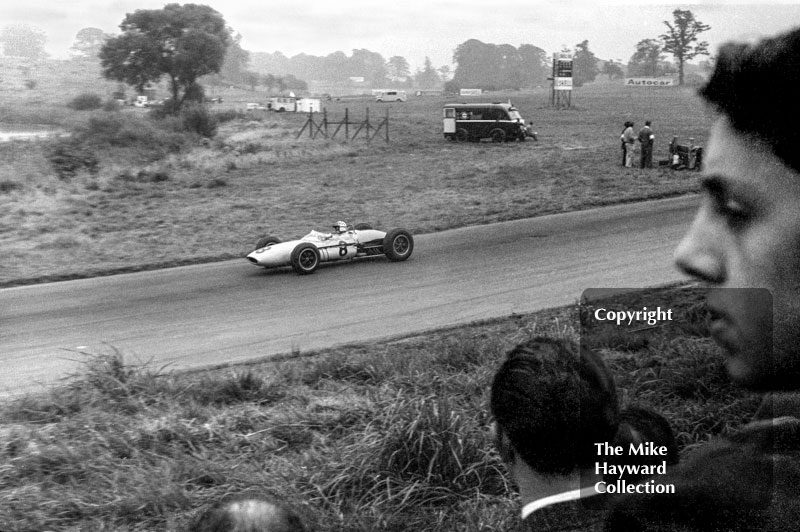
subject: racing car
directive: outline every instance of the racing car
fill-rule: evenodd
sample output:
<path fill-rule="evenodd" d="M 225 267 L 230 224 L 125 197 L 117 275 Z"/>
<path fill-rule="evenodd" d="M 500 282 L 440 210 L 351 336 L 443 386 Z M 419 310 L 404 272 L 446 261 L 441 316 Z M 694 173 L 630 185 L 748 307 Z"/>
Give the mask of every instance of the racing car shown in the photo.
<path fill-rule="evenodd" d="M 413 252 L 414 240 L 410 232 L 399 227 L 386 232 L 374 229 L 368 224 L 351 225 L 339 220 L 333 227 L 333 232 L 322 232 L 313 230 L 299 239 L 283 241 L 274 236 L 268 235 L 258 240 L 255 250 L 245 256 L 252 264 L 267 268 L 291 266 L 297 274 L 304 275 L 314 273 L 322 262 L 336 261 L 366 256 L 384 255 L 392 262 L 407 260 Z"/>

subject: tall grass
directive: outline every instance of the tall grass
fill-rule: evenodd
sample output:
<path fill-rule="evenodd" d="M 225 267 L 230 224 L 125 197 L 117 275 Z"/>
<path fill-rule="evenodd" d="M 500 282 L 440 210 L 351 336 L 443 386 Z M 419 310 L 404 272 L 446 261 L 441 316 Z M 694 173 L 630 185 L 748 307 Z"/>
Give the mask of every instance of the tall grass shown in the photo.
<path fill-rule="evenodd" d="M 578 338 L 578 311 L 573 307 L 479 323 L 401 341 L 342 348 L 308 357 L 206 372 L 175 374 L 132 359 L 111 348 L 101 354 L 83 353 L 84 369 L 47 393 L 8 401 L 0 409 L 0 521 L 10 530 L 31 532 L 52 529 L 109 530 L 179 530 L 204 505 L 226 494 L 252 489 L 264 490 L 298 508 L 317 530 L 343 532 L 386 530 L 455 531 L 516 530 L 518 506 L 512 481 L 492 446 L 486 395 L 491 378 L 508 347 L 536 333 Z M 655 342 L 635 352 L 602 348 L 625 400 L 654 407 L 671 420 L 685 449 L 732 429 L 754 411 L 757 399 L 730 386 L 707 340 L 682 333 L 663 345 Z"/>

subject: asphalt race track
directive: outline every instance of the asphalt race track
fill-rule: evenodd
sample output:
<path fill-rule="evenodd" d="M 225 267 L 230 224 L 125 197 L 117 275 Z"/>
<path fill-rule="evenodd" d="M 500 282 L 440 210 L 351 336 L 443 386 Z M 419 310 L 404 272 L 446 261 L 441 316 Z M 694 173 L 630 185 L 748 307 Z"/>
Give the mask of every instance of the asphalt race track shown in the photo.
<path fill-rule="evenodd" d="M 586 287 L 644 287 L 682 279 L 671 263 L 674 246 L 688 227 L 700 199 L 692 196 L 466 228 L 415 237 L 415 252 L 407 262 L 389 263 L 383 256 L 323 266 L 312 276 L 298 276 L 289 269 L 267 271 L 240 260 L 0 290 L 0 397 L 33 391 L 77 369 L 80 352 L 98 353 L 117 348 L 130 360 L 151 360 L 155 367 L 185 368 L 207 366 L 402 335 L 488 318 L 526 312 L 575 302 Z"/>

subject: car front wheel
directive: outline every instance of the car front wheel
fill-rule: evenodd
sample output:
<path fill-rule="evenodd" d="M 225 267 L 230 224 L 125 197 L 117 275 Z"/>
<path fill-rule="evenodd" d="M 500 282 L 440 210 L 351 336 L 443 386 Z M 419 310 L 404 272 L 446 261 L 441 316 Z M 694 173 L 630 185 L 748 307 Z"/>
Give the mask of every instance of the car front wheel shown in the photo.
<path fill-rule="evenodd" d="M 281 242 L 280 238 L 271 235 L 267 235 L 257 241 L 256 248 L 254 249 L 260 249 L 265 247 L 270 244 L 279 243 Z"/>
<path fill-rule="evenodd" d="M 385 254 L 389 260 L 394 262 L 407 260 L 411 255 L 413 250 L 414 244 L 413 236 L 406 229 L 393 229 L 386 234 L 383 241 L 383 249 Z"/>
<path fill-rule="evenodd" d="M 306 242 L 297 245 L 292 252 L 290 258 L 291 265 L 293 269 L 297 274 L 304 275 L 310 274 L 318 269 L 320 262 L 320 255 L 316 246 L 310 243 Z"/>

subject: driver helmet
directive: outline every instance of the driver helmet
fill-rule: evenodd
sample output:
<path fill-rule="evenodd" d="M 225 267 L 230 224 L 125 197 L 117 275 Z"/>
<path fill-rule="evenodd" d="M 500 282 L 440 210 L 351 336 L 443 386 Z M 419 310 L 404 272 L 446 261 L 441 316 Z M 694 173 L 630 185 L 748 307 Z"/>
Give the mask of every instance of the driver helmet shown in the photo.
<path fill-rule="evenodd" d="M 342 233 L 347 232 L 347 224 L 342 221 L 338 221 L 334 224 L 334 228 L 337 232 Z"/>

